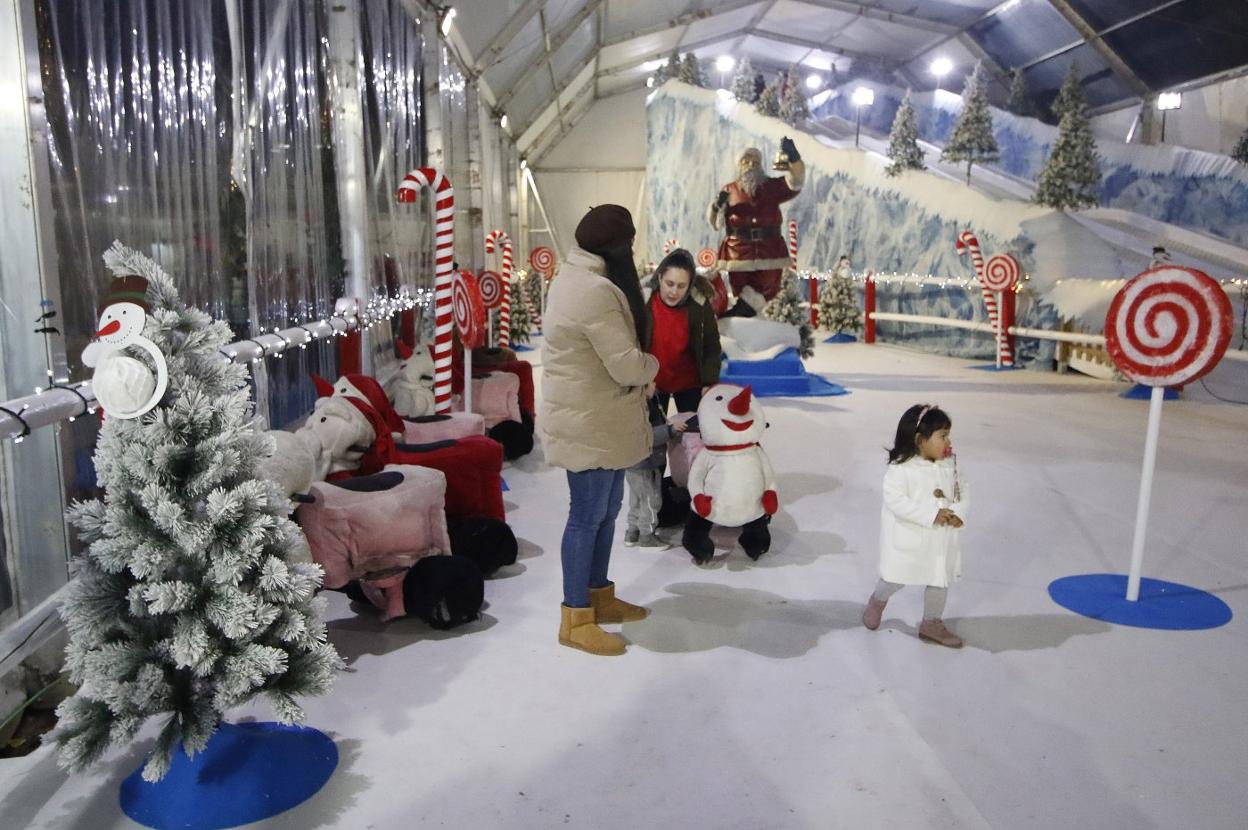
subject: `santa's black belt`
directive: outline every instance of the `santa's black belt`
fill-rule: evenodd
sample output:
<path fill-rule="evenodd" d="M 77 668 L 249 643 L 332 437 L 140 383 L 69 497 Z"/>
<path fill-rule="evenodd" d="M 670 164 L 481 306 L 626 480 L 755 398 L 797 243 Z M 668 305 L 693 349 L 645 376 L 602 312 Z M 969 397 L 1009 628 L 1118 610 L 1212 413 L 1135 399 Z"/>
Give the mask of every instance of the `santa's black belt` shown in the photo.
<path fill-rule="evenodd" d="M 768 238 L 778 238 L 782 236 L 781 229 L 777 227 L 759 227 L 755 228 L 729 228 L 726 234 L 731 237 L 754 240 Z"/>

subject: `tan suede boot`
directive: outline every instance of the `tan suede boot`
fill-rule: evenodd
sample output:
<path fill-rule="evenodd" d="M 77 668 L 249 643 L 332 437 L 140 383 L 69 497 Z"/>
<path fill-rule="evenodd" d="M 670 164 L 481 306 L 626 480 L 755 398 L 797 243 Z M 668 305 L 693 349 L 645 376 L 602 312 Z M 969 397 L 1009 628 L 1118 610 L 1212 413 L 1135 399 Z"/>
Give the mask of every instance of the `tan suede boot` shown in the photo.
<path fill-rule="evenodd" d="M 865 627 L 870 630 L 877 630 L 882 621 L 882 615 L 888 600 L 881 600 L 872 595 L 869 599 L 862 616 L 862 620 Z"/>
<path fill-rule="evenodd" d="M 618 623 L 639 621 L 647 617 L 649 613 L 648 609 L 626 602 L 615 597 L 615 587 L 613 582 L 600 588 L 590 588 L 590 595 L 591 605 L 595 611 L 595 622 L 600 624 L 605 623 Z"/>
<path fill-rule="evenodd" d="M 918 629 L 918 635 L 921 639 L 951 648 L 961 648 L 964 644 L 962 639 L 950 631 L 940 619 L 935 620 L 923 620 Z"/>
<path fill-rule="evenodd" d="M 607 656 L 613 656 L 625 654 L 626 644 L 622 637 L 603 631 L 595 622 L 595 612 L 593 607 L 573 608 L 561 604 L 561 621 L 559 633 L 559 642 L 563 645 L 582 650 L 592 654 Z"/>

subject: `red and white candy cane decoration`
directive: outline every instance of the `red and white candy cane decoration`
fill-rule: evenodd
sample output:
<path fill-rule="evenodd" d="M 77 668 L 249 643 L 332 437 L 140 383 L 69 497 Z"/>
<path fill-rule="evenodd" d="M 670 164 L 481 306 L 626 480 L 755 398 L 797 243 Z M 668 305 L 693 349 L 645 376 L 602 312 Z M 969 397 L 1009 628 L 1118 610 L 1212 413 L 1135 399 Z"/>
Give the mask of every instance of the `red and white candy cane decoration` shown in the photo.
<path fill-rule="evenodd" d="M 1126 597 L 1128 601 L 1138 601 L 1144 544 L 1165 388 L 1194 381 L 1210 371 L 1224 355 L 1232 335 L 1233 325 L 1231 302 L 1219 284 L 1199 270 L 1174 266 L 1164 266 L 1143 272 L 1126 283 L 1112 299 L 1104 325 L 1107 351 L 1120 371 L 1133 380 L 1152 387 L 1143 464 Z"/>
<path fill-rule="evenodd" d="M 451 336 L 452 328 L 452 285 L 454 230 L 454 192 L 450 181 L 434 168 L 415 168 L 405 176 L 397 191 L 397 200 L 402 203 L 415 203 L 420 188 L 426 187 L 434 191 L 435 249 L 435 337 L 433 354 L 435 379 L 434 391 L 436 414 L 450 413 L 451 404 L 452 364 Z"/>
<path fill-rule="evenodd" d="M 502 285 L 501 300 L 499 304 L 499 346 L 505 348 L 510 346 L 510 305 L 511 301 L 510 292 L 512 277 L 512 243 L 509 236 L 500 228 L 487 233 L 485 240 L 485 252 L 488 254 L 493 252 L 497 243 L 502 252 Z"/>
<path fill-rule="evenodd" d="M 797 232 L 797 224 L 795 220 L 789 220 L 787 227 L 788 233 L 788 249 L 790 257 L 790 267 L 795 271 L 797 267 L 797 253 L 798 249 Z"/>
<path fill-rule="evenodd" d="M 553 250 L 546 246 L 539 246 L 532 249 L 529 258 L 530 267 L 544 275 L 548 275 L 553 272 L 555 265 L 555 254 Z"/>
<path fill-rule="evenodd" d="M 717 252 L 711 248 L 707 247 L 700 250 L 697 255 L 696 261 L 698 266 L 705 268 L 713 268 L 717 263 L 718 259 Z"/>
<path fill-rule="evenodd" d="M 680 246 L 677 239 L 672 238 L 665 241 L 663 248 L 663 253 L 665 256 Z"/>
<path fill-rule="evenodd" d="M 996 348 L 998 365 L 1013 365 L 1012 348 L 1008 340 L 1000 331 L 1000 315 L 996 293 L 985 286 L 985 263 L 981 253 L 978 241 L 972 231 L 966 230 L 958 236 L 955 245 L 958 255 L 970 254 L 977 279 L 980 283 L 990 322 L 998 333 Z"/>

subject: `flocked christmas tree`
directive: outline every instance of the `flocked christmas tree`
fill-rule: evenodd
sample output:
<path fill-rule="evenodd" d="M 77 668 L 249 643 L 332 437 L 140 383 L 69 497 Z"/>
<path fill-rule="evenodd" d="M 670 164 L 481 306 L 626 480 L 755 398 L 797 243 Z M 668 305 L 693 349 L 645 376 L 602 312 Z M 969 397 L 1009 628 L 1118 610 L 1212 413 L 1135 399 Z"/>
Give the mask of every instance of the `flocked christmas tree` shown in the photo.
<path fill-rule="evenodd" d="M 894 119 L 889 138 L 889 146 L 887 154 L 892 162 L 886 168 L 887 176 L 895 176 L 906 170 L 925 170 L 924 153 L 919 146 L 916 114 L 912 105 L 910 92 L 908 89 Z"/>
<path fill-rule="evenodd" d="M 543 292 L 546 282 L 537 272 L 522 272 L 520 279 L 525 293 L 528 299 L 528 308 L 538 317 L 530 321 L 533 327 L 540 323 L 540 316 L 544 303 Z"/>
<path fill-rule="evenodd" d="M 773 81 L 767 84 L 756 100 L 755 105 L 756 111 L 764 116 L 779 117 L 780 111 L 780 90 L 783 76 L 777 74 Z"/>
<path fill-rule="evenodd" d="M 967 183 L 970 184 L 972 165 L 977 162 L 995 161 L 1000 156 L 993 130 L 982 65 L 978 62 L 967 80 L 962 96 L 962 109 L 941 155 L 941 161 L 967 162 Z"/>
<path fill-rule="evenodd" d="M 1058 94 L 1051 106 L 1051 110 L 1059 123 L 1066 113 L 1075 110 L 1086 110 L 1087 100 L 1080 78 L 1079 66 L 1077 62 L 1072 62 L 1064 78 Z"/>
<path fill-rule="evenodd" d="M 809 321 L 809 312 L 802 308 L 802 299 L 794 273 L 790 270 L 785 271 L 780 290 L 776 295 L 762 310 L 761 316 L 769 320 L 788 323 L 798 327 L 800 338 L 799 352 L 803 358 L 814 354 L 814 337 Z"/>
<path fill-rule="evenodd" d="M 663 73 L 663 81 L 679 79 L 681 71 L 681 60 L 676 51 L 673 51 L 669 57 L 668 62 L 657 71 Z M 659 81 L 656 86 L 660 83 Z"/>
<path fill-rule="evenodd" d="M 1235 161 L 1244 164 L 1248 164 L 1248 128 L 1241 135 L 1232 151 L 1231 156 Z"/>
<path fill-rule="evenodd" d="M 837 272 L 824 282 L 819 296 L 818 313 L 819 328 L 829 331 L 850 334 L 859 331 L 863 328 L 862 311 L 858 306 L 851 280 L 847 275 Z"/>
<path fill-rule="evenodd" d="M 779 107 L 779 117 L 787 123 L 796 126 L 809 119 L 811 115 L 801 79 L 796 65 L 791 65 L 784 86 L 784 90 Z"/>
<path fill-rule="evenodd" d="M 706 87 L 699 60 L 694 53 L 690 52 L 685 54 L 683 60 L 680 65 L 679 76 L 679 80 L 690 85 L 701 87 Z"/>
<path fill-rule="evenodd" d="M 1038 179 L 1034 202 L 1058 209 L 1089 207 L 1098 204 L 1101 181 L 1099 161 L 1085 106 L 1078 106 L 1066 111 L 1060 121 L 1058 135 Z"/>
<path fill-rule="evenodd" d="M 530 342 L 532 327 L 532 321 L 525 301 L 526 283 L 537 281 L 531 276 L 525 280 L 516 279 L 510 286 L 510 298 L 509 339 L 512 344 L 526 344 Z M 495 342 L 497 342 L 497 324 L 498 316 L 495 314 Z"/>
<path fill-rule="evenodd" d="M 1006 107 L 1007 111 L 1015 115 L 1025 117 L 1034 117 L 1036 113 L 1034 104 L 1028 94 L 1021 68 L 1013 68 L 1011 76 L 1011 82 L 1008 101 Z"/>
<path fill-rule="evenodd" d="M 260 470 L 273 451 L 271 439 L 254 428 L 245 367 L 224 359 L 219 349 L 233 339 L 227 325 L 181 303 L 172 281 L 152 260 L 116 243 L 104 257 L 113 274 L 145 277 L 150 310 L 144 332 L 167 360 L 169 385 L 162 405 L 136 419 L 105 418 L 95 454 L 96 475 L 105 497 L 72 505 L 67 516 L 86 545 L 60 610 L 69 633 L 65 665 L 79 691 L 58 707 L 60 763 L 74 770 L 93 763 L 108 749 L 131 741 L 149 717 L 164 721 L 142 775 L 150 781 L 163 777 L 179 744 L 190 755 L 203 749 L 227 710 L 264 695 L 284 723 L 303 719 L 296 697 L 326 693 L 342 661 L 326 638 L 317 591 L 323 577 L 319 566 L 293 558 L 301 531 L 287 517 L 288 499 Z"/>
<path fill-rule="evenodd" d="M 731 85 L 731 92 L 736 101 L 743 103 L 753 103 L 756 99 L 754 80 L 754 72 L 748 57 L 742 57 L 736 66 L 735 73 Z"/>

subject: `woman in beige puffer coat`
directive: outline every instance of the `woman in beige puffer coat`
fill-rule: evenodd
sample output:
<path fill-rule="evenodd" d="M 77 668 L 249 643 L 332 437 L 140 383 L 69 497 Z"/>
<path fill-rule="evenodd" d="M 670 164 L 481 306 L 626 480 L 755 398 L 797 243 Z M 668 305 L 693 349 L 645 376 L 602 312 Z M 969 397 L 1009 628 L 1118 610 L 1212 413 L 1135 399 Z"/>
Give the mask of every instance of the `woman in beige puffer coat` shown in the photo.
<path fill-rule="evenodd" d="M 614 204 L 592 208 L 577 226 L 576 241 L 552 282 L 543 316 L 543 379 L 538 421 L 547 462 L 567 470 L 570 496 L 569 516 L 562 541 L 564 596 L 558 642 L 595 654 L 614 655 L 625 652 L 625 640 L 600 628 L 599 624 L 642 620 L 649 612 L 615 597 L 608 570 L 616 518 L 622 505 L 624 470 L 650 454 L 652 436 L 644 404 L 658 370 L 658 360 L 644 352 L 646 316 L 631 249 L 635 232 L 629 211 Z"/>

